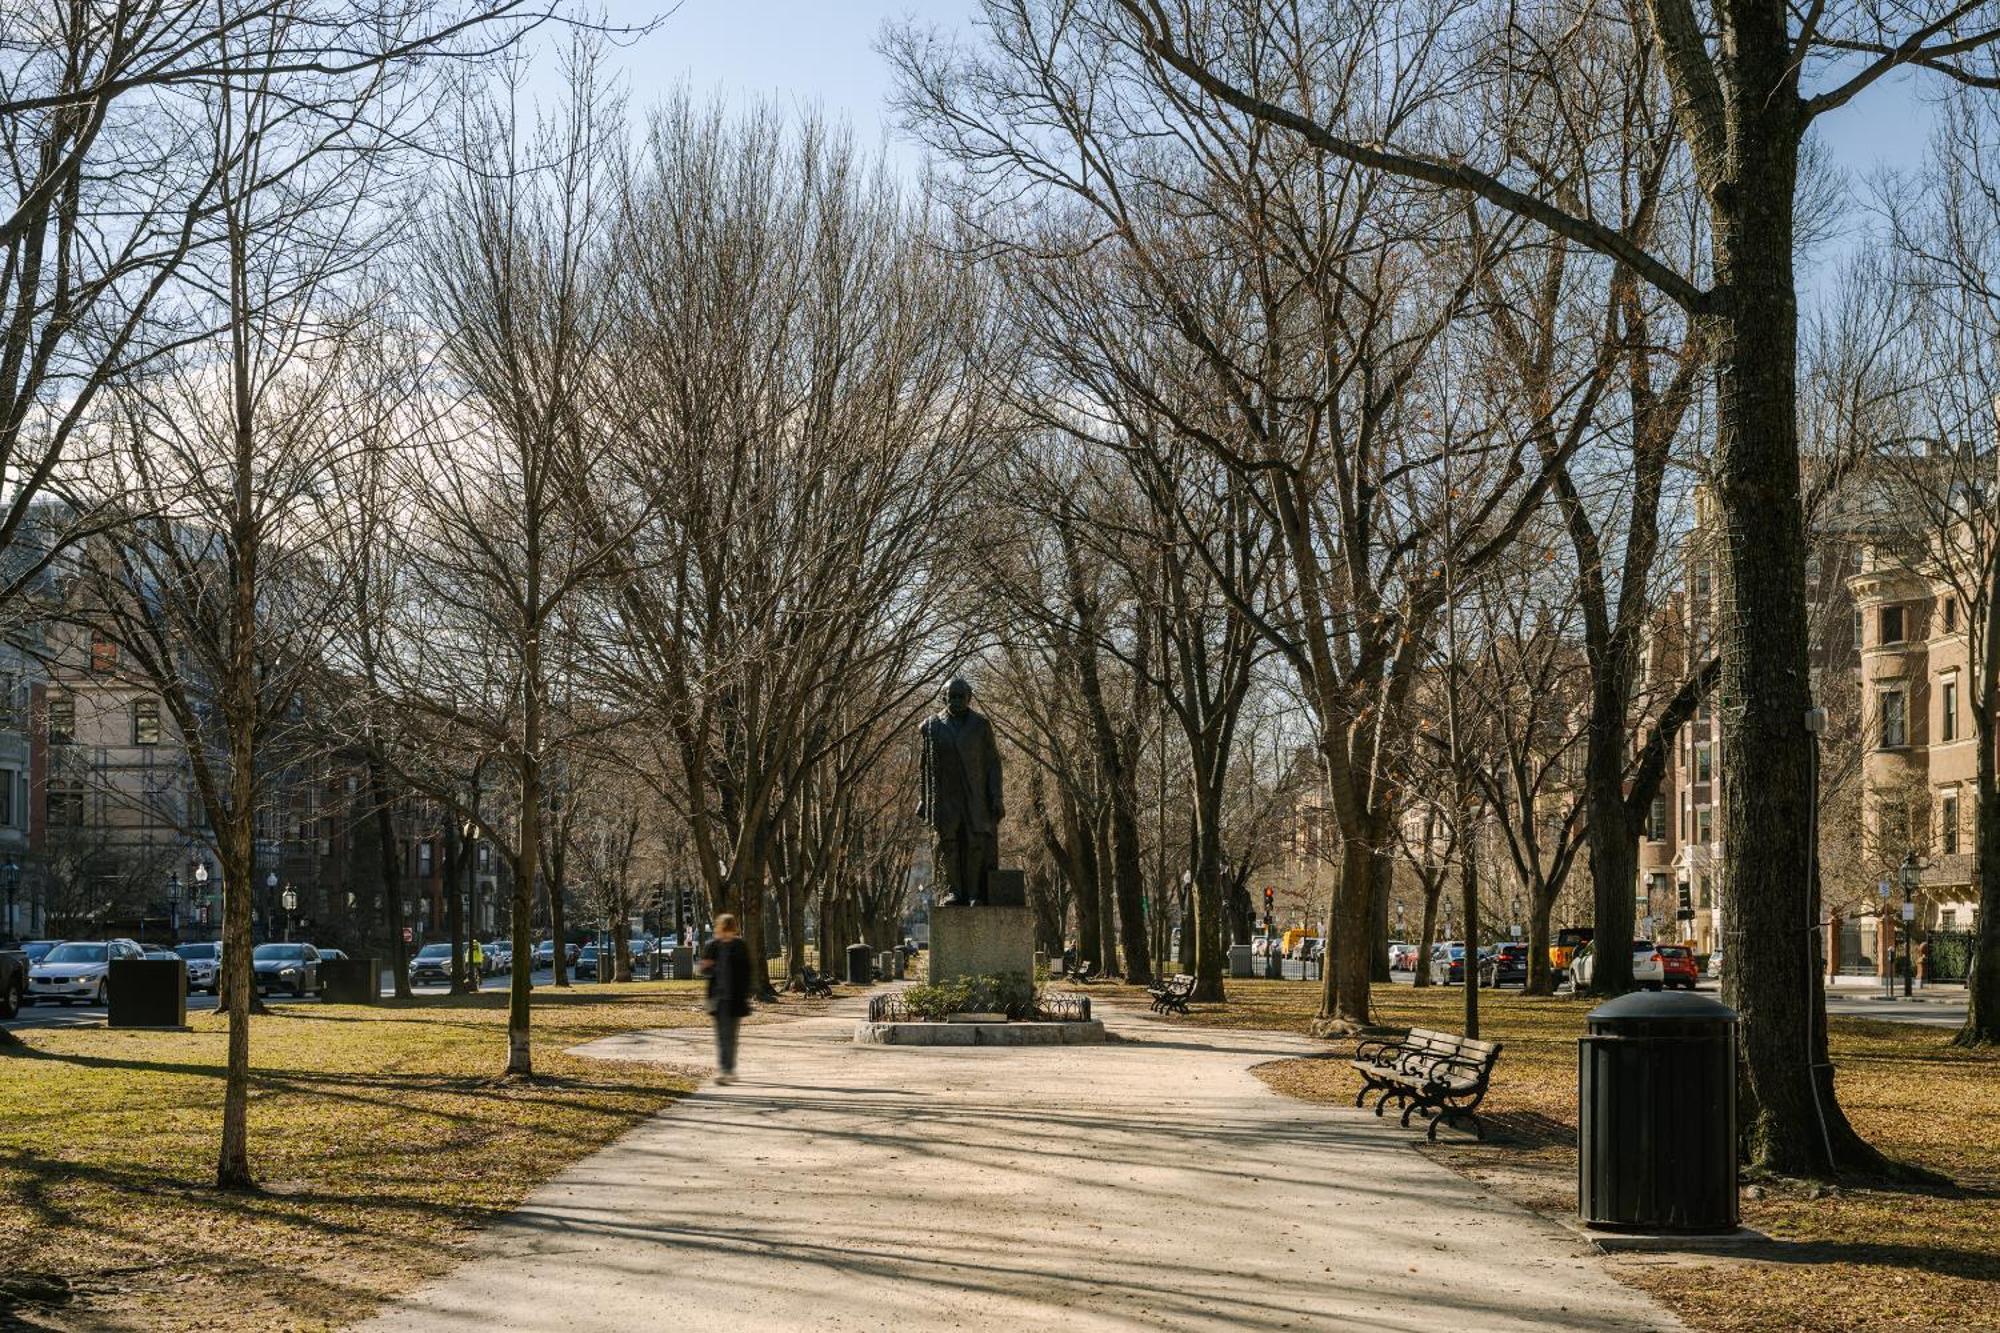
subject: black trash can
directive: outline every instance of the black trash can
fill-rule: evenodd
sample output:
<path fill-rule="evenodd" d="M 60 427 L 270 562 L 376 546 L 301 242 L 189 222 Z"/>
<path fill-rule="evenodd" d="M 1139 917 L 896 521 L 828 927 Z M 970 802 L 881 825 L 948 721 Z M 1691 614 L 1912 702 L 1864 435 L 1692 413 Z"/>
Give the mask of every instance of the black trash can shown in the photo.
<path fill-rule="evenodd" d="M 1713 999 L 1695 994 L 1637 992 L 1612 1000 L 1588 1015 L 1589 1034 L 1579 1039 L 1579 1216 L 1586 1226 L 1606 1230 L 1702 1234 L 1734 1231 L 1739 1224 L 1736 1043 L 1737 1013 Z"/>
<path fill-rule="evenodd" d="M 171 960 L 145 959 L 117 959 L 109 964 L 106 983 L 107 1025 L 114 1028 L 137 1027 L 177 1028 L 186 1026 L 187 969 L 184 959 Z"/>
<path fill-rule="evenodd" d="M 871 984 L 873 967 L 871 951 L 866 943 L 857 943 L 850 946 L 847 951 L 847 969 L 846 980 L 848 984 L 859 985 Z"/>
<path fill-rule="evenodd" d="M 343 960 L 323 961 L 321 965 L 322 1000 L 329 1003 L 374 1005 L 379 1002 L 380 964 L 376 958 L 350 958 Z"/>

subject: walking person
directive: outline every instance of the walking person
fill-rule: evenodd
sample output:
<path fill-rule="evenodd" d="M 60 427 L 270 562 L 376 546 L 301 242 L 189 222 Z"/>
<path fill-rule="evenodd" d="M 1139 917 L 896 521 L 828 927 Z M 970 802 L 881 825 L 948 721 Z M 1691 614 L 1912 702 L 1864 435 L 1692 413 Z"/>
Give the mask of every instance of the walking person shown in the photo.
<path fill-rule="evenodd" d="M 742 1019 L 750 1013 L 751 961 L 747 946 L 741 938 L 735 916 L 723 913 L 714 920 L 714 937 L 703 947 L 697 968 L 706 978 L 706 1007 L 714 1021 L 719 1071 L 717 1083 L 734 1083 L 738 1034 Z"/>

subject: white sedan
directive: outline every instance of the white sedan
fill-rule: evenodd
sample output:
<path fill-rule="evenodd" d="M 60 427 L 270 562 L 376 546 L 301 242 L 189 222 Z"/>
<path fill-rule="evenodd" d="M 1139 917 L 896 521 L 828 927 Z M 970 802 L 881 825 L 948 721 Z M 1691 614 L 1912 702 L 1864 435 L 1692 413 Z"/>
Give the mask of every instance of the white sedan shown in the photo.
<path fill-rule="evenodd" d="M 100 1004 L 106 1003 L 109 965 L 115 960 L 144 958 L 143 950 L 134 941 L 122 939 L 105 942 L 66 942 L 53 949 L 30 969 L 27 999 L 35 1003 L 51 1001 L 66 1005 L 77 1001 Z"/>
<path fill-rule="evenodd" d="M 1663 989 L 1665 981 L 1664 961 L 1653 941 L 1639 940 L 1632 943 L 1632 975 L 1635 986 L 1656 991 Z M 1571 960 L 1570 973 L 1577 989 L 1587 988 L 1591 983 L 1596 953 L 1595 941 L 1580 945 Z"/>

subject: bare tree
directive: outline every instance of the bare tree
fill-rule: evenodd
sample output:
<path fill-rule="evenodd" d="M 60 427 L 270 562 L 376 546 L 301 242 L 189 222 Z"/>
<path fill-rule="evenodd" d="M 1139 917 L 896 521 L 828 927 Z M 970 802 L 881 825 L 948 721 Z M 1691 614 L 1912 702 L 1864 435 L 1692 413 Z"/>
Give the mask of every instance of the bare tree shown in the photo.
<path fill-rule="evenodd" d="M 1938 641 L 1963 640 L 1969 689 L 1940 692 L 1936 746 L 1959 734 L 1958 707 L 1969 716 L 1974 749 L 1971 880 L 1979 886 L 1978 932 L 1966 1020 L 1956 1039 L 1965 1046 L 2000 1043 L 2000 770 L 2000 482 L 2000 342 L 2000 203 L 1990 185 L 2000 144 L 2000 117 L 1987 94 L 1961 93 L 1943 104 L 1931 159 L 1914 191 L 1901 181 L 1883 191 L 1893 242 L 1903 260 L 1895 273 L 1911 313 L 1900 380 L 1908 443 L 1892 437 L 1877 454 L 1886 489 L 1880 554 L 1913 574 L 1942 599 L 1907 611 Z M 1933 794 L 1926 783 L 1916 798 L 1923 807 L 1898 822 L 1911 833 L 1931 826 Z"/>
<path fill-rule="evenodd" d="M 1399 72 L 1429 86 L 1416 96 L 1440 114 L 1401 125 L 1345 93 L 1354 34 L 1339 23 L 1343 7 L 1246 0 L 1197 5 L 1188 0 L 1109 0 L 1116 10 L 1101 30 L 1107 45 L 1170 72 L 1173 93 L 1217 114 L 1234 111 L 1279 128 L 1346 164 L 1433 185 L 1603 255 L 1670 300 L 1701 326 L 1714 355 L 1717 412 L 1713 471 L 1721 532 L 1718 700 L 1723 743 L 1735 766 L 1725 793 L 1724 937 L 1732 965 L 1725 985 L 1744 1022 L 1750 1107 L 1747 1136 L 1758 1164 L 1802 1175 L 1887 1166 L 1841 1115 L 1824 1051 L 1818 974 L 1801 920 L 1817 919 L 1807 816 L 1812 767 L 1805 573 L 1808 538 L 1800 487 L 1797 294 L 1794 267 L 1805 134 L 1819 117 L 1850 104 L 1891 71 L 1914 66 L 1978 87 L 1996 86 L 1989 48 L 2000 33 L 1969 18 L 1977 7 L 1950 0 L 1910 7 L 1727 0 L 1705 10 L 1693 0 L 1653 0 L 1627 11 L 1674 90 L 1676 122 L 1704 203 L 1706 253 L 1677 258 L 1545 187 L 1508 121 L 1469 117 L 1448 98 L 1459 71 L 1406 65 Z M 1457 44 L 1421 41 L 1410 47 L 1440 65 Z M 1410 9 L 1415 31 L 1437 33 L 1442 18 Z"/>

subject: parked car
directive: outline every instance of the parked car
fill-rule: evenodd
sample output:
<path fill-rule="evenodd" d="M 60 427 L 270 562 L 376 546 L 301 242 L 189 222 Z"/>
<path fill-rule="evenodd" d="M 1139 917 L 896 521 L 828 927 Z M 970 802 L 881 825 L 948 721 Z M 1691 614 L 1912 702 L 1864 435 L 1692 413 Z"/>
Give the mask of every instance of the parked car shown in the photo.
<path fill-rule="evenodd" d="M 1420 955 L 1420 947 L 1411 943 L 1396 941 L 1390 943 L 1388 947 L 1389 966 L 1392 971 L 1414 971 Z"/>
<path fill-rule="evenodd" d="M 24 942 L 20 947 L 29 962 L 30 966 L 41 961 L 47 953 L 64 942 L 59 940 L 32 940 Z"/>
<path fill-rule="evenodd" d="M 1635 986 L 1657 991 L 1662 989 L 1665 983 L 1664 961 L 1653 941 L 1640 940 L 1632 942 L 1632 971 Z M 1581 987 L 1591 984 L 1594 972 L 1594 963 L 1599 951 L 1595 940 L 1579 947 L 1571 962 L 1570 973 L 1574 985 Z"/>
<path fill-rule="evenodd" d="M 544 940 L 535 945 L 532 956 L 532 967 L 537 970 L 553 966 L 554 948 L 552 941 Z"/>
<path fill-rule="evenodd" d="M 1719 943 L 1709 955 L 1708 966 L 1708 975 L 1712 978 L 1720 978 L 1723 973 L 1723 949 Z"/>
<path fill-rule="evenodd" d="M 101 1004 L 106 1002 L 109 966 L 112 961 L 143 958 L 143 951 L 137 943 L 127 938 L 107 941 L 66 942 L 55 947 L 29 969 L 27 999 L 35 1003 L 52 1000 L 64 1005 L 78 1001 Z"/>
<path fill-rule="evenodd" d="M 575 962 L 575 970 L 578 977 L 585 980 L 597 980 L 598 974 L 599 947 L 594 943 L 583 945 Z"/>
<path fill-rule="evenodd" d="M 483 946 L 486 968 L 489 975 L 511 973 L 512 959 L 511 943 L 500 940 L 495 940 Z"/>
<path fill-rule="evenodd" d="M 349 957 L 344 951 L 336 948 L 318 948 L 319 957 L 322 964 L 329 962 L 343 962 L 348 961 Z"/>
<path fill-rule="evenodd" d="M 0 1019 L 10 1019 L 16 1016 L 26 999 L 29 964 L 27 954 L 18 948 L 0 948 Z"/>
<path fill-rule="evenodd" d="M 1433 948 L 1430 962 L 1432 983 L 1445 985 L 1464 984 L 1465 950 L 1463 942 L 1451 941 L 1438 944 Z"/>
<path fill-rule="evenodd" d="M 219 968 L 222 948 L 219 943 L 197 943 L 179 944 L 174 951 L 188 964 L 188 987 L 190 992 L 203 991 L 219 995 Z"/>
<path fill-rule="evenodd" d="M 1485 987 L 1494 988 L 1514 985 L 1525 986 L 1528 978 L 1528 945 L 1509 942 L 1500 944 L 1481 956 L 1480 963 L 1480 984 Z"/>
<path fill-rule="evenodd" d="M 449 942 L 428 944 L 420 948 L 410 963 L 410 980 L 412 984 L 449 984 L 452 979 L 453 948 Z"/>
<path fill-rule="evenodd" d="M 1572 927 L 1561 928 L 1549 948 L 1551 968 L 1559 977 L 1571 967 L 1576 950 L 1594 938 L 1594 927 Z"/>
<path fill-rule="evenodd" d="M 259 994 L 282 988 L 299 997 L 317 993 L 322 989 L 319 975 L 320 955 L 312 945 L 300 943 L 268 943 L 254 947 L 252 954 L 253 983 Z"/>
<path fill-rule="evenodd" d="M 1692 990 L 1697 986 L 1699 974 L 1693 950 L 1685 945 L 1660 945 L 1657 951 L 1662 961 L 1664 985 L 1669 988 L 1677 987 Z"/>

